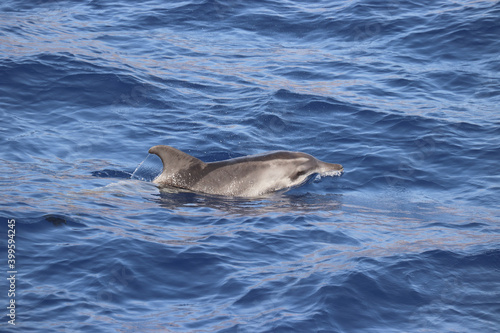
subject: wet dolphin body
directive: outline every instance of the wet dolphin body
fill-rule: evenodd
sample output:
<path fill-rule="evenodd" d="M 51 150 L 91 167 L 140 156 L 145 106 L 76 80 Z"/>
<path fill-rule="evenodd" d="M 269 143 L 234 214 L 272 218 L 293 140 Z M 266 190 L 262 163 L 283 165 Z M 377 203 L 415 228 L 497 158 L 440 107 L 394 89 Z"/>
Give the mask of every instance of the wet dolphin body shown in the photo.
<path fill-rule="evenodd" d="M 149 153 L 155 154 L 161 158 L 163 165 L 162 173 L 152 181 L 160 187 L 175 187 L 203 193 L 231 196 L 254 197 L 279 190 L 293 187 L 304 183 L 311 174 L 329 175 L 340 175 L 343 171 L 342 165 L 323 162 L 310 155 L 299 152 L 281 151 L 264 154 L 241 157 L 222 161 L 206 163 L 192 156 L 170 146 L 159 145 L 150 148 Z"/>

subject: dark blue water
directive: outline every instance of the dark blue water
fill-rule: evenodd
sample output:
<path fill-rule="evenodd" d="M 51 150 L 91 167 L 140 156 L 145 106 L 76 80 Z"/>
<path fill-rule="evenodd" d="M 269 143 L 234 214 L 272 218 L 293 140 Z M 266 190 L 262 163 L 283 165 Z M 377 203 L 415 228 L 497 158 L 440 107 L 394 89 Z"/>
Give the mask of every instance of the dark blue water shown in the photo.
<path fill-rule="evenodd" d="M 1 331 L 22 332 L 500 332 L 500 4 L 496 1 L 207 1 L 6 1 L 0 3 L 0 218 L 0 271 Z M 151 146 L 169 144 L 207 162 L 275 150 L 302 151 L 345 167 L 344 176 L 316 179 L 299 188 L 258 199 L 227 198 L 191 193 L 161 193 L 150 181 L 158 165 L 151 155 L 130 179 Z M 8 297 L 8 221 L 15 219 L 15 297 Z M 8 323 L 9 300 L 16 300 L 15 326 Z"/>

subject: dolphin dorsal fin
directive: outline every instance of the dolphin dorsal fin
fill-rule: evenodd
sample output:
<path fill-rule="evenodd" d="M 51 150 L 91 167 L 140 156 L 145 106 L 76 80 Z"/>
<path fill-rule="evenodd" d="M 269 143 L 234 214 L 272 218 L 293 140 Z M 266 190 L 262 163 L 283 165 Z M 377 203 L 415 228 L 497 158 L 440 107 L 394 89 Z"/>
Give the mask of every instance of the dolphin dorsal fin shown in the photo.
<path fill-rule="evenodd" d="M 169 146 L 163 145 L 158 145 L 149 149 L 149 154 L 156 154 L 162 160 L 163 166 L 162 176 L 165 177 L 179 173 L 182 170 L 191 169 L 189 168 L 196 167 L 202 168 L 206 165 L 204 162 L 198 159 L 175 148 Z"/>

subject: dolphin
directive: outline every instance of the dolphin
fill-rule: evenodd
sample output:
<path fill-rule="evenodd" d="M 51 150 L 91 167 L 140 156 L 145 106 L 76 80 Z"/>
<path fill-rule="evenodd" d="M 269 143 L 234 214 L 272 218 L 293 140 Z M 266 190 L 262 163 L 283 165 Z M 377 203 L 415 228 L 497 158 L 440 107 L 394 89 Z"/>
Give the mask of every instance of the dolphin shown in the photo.
<path fill-rule="evenodd" d="M 240 197 L 258 197 L 273 192 L 303 184 L 311 174 L 318 174 L 324 176 L 334 176 L 343 174 L 343 167 L 339 164 L 327 163 L 319 160 L 308 154 L 300 152 L 280 151 L 235 158 L 221 161 L 206 163 L 201 160 L 172 147 L 164 145 L 158 145 L 149 149 L 149 153 L 159 156 L 163 164 L 163 171 L 152 181 L 161 188 L 172 187 L 209 194 Z"/>

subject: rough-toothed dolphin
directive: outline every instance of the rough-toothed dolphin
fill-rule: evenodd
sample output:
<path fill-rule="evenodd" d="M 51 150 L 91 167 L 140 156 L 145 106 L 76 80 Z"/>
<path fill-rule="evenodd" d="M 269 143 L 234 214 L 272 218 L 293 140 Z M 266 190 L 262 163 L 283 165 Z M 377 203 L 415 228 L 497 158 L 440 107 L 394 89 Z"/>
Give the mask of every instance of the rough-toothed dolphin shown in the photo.
<path fill-rule="evenodd" d="M 160 187 L 175 187 L 203 193 L 231 196 L 250 197 L 255 197 L 272 192 L 293 187 L 304 183 L 311 174 L 319 174 L 325 176 L 341 175 L 343 171 L 342 165 L 323 162 L 305 153 L 299 152 L 281 151 L 242 157 L 222 161 L 206 163 L 192 156 L 172 147 L 163 145 L 157 145 L 149 149 L 149 154 L 155 154 L 161 158 L 163 165 L 162 173 L 152 181 Z"/>

